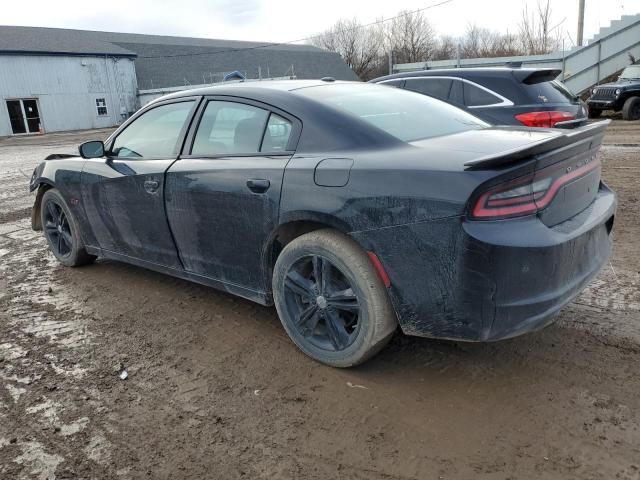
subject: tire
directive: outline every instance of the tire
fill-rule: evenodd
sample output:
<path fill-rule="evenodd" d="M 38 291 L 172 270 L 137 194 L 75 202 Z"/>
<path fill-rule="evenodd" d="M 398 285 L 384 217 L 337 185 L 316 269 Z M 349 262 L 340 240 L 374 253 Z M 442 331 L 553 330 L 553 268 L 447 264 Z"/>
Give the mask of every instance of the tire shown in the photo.
<path fill-rule="evenodd" d="M 622 113 L 624 121 L 625 120 L 631 121 L 640 119 L 640 97 L 629 97 L 625 102 L 623 106 Z"/>
<path fill-rule="evenodd" d="M 78 225 L 61 194 L 55 189 L 50 189 L 45 192 L 42 198 L 40 211 L 42 228 L 50 250 L 59 262 L 68 267 L 76 267 L 92 263 L 96 257 L 87 253 L 83 243 Z"/>
<path fill-rule="evenodd" d="M 286 245 L 276 261 L 273 277 L 273 290 L 275 305 L 282 323 L 290 338 L 305 354 L 319 362 L 334 367 L 351 367 L 364 362 L 383 348 L 392 336 L 397 326 L 397 321 L 385 286 L 365 251 L 351 238 L 336 231 L 324 229 L 302 235 Z M 300 325 L 295 321 L 303 319 Z M 318 282 L 315 277 L 324 279 Z"/>
<path fill-rule="evenodd" d="M 592 119 L 596 119 L 601 117 L 602 111 L 601 109 L 595 108 L 591 106 L 588 106 L 588 118 Z"/>

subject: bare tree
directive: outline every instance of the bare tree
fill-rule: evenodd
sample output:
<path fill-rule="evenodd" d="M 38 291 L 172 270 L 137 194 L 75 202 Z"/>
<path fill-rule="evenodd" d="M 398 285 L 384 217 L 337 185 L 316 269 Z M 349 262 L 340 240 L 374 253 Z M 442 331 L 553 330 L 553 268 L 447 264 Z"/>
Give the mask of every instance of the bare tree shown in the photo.
<path fill-rule="evenodd" d="M 518 43 L 518 38 L 514 35 L 509 33 L 503 34 L 479 27 L 474 24 L 470 24 L 467 28 L 466 34 L 461 41 L 461 57 L 466 58 L 497 57 L 517 55 L 521 53 Z"/>
<path fill-rule="evenodd" d="M 526 6 L 523 10 L 521 22 L 519 26 L 519 39 L 523 53 L 532 55 L 549 53 L 560 48 L 562 32 L 559 28 L 559 25 L 552 26 L 552 11 L 550 5 L 550 0 L 546 0 L 546 3 L 538 2 L 537 6 L 535 11 L 530 12 Z"/>
<path fill-rule="evenodd" d="M 437 41 L 431 57 L 432 60 L 446 60 L 456 58 L 457 45 L 457 41 L 453 37 L 445 35 L 440 37 Z"/>
<path fill-rule="evenodd" d="M 315 46 L 339 53 L 345 61 L 361 79 L 367 79 L 378 63 L 382 52 L 383 38 L 379 29 L 362 26 L 356 18 L 349 20 L 339 20 L 333 27 L 311 39 L 311 44 Z"/>
<path fill-rule="evenodd" d="M 433 55 L 437 42 L 435 30 L 421 11 L 411 11 L 403 10 L 386 26 L 385 31 L 387 51 L 392 50 L 397 63 L 408 63 L 424 61 L 428 59 Z"/>

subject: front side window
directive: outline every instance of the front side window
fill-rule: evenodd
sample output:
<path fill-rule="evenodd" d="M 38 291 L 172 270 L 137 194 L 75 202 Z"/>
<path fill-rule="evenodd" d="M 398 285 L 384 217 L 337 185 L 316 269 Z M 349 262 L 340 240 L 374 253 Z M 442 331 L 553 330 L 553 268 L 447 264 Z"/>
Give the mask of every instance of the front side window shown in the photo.
<path fill-rule="evenodd" d="M 108 115 L 106 103 L 106 99 L 104 98 L 98 98 L 100 99 L 96 99 L 96 107 L 98 116 L 104 116 Z"/>
<path fill-rule="evenodd" d="M 463 81 L 459 80 L 452 80 L 452 85 L 449 97 L 449 102 L 454 103 L 452 104 L 457 105 L 464 106 L 463 87 Z"/>
<path fill-rule="evenodd" d="M 198 156 L 210 156 L 232 154 L 250 154 L 259 152 L 269 115 L 268 111 L 254 106 L 238 103 L 222 101 L 210 101 L 207 105 L 197 130 L 191 154 Z"/>
<path fill-rule="evenodd" d="M 332 84 L 293 90 L 295 94 L 301 95 L 358 118 L 383 131 L 405 142 L 461 132 L 467 130 L 484 128 L 489 126 L 478 118 L 454 106 L 434 98 L 403 89 L 391 88 L 373 84 Z"/>
<path fill-rule="evenodd" d="M 452 83 L 452 80 L 447 79 L 429 78 L 420 78 L 418 79 L 407 79 L 405 86 L 406 89 L 431 96 L 443 100 L 447 100 Z"/>
<path fill-rule="evenodd" d="M 178 141 L 186 121 L 193 106 L 193 101 L 188 101 L 158 106 L 147 111 L 131 123 L 115 140 L 109 156 L 120 158 L 160 158 L 175 157 L 179 149 Z"/>

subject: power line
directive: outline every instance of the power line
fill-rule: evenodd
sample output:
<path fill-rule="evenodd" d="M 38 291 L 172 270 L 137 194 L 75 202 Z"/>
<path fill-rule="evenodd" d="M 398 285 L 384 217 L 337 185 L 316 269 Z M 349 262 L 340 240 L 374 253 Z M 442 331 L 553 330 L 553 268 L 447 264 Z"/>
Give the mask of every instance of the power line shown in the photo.
<path fill-rule="evenodd" d="M 313 39 L 322 35 L 322 33 L 311 36 L 284 42 L 263 44 L 250 47 L 247 47 L 210 52 L 198 52 L 177 54 L 149 56 L 139 56 L 138 59 L 148 59 L 167 58 L 184 57 L 220 54 L 254 50 L 271 47 L 292 44 Z M 357 26 L 353 30 L 364 28 L 384 23 L 399 18 L 431 9 L 449 3 L 455 0 L 444 0 L 437 3 L 429 5 L 425 7 L 411 11 L 406 12 L 392 17 Z"/>

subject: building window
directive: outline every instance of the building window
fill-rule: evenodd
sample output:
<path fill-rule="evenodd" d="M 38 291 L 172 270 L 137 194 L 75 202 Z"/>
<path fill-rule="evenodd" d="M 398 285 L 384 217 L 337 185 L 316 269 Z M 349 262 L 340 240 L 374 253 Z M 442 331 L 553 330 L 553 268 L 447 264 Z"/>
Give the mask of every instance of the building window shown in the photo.
<path fill-rule="evenodd" d="M 96 104 L 97 112 L 98 116 L 104 116 L 108 115 L 106 103 L 106 99 L 104 98 L 98 98 L 100 99 L 96 99 Z"/>

